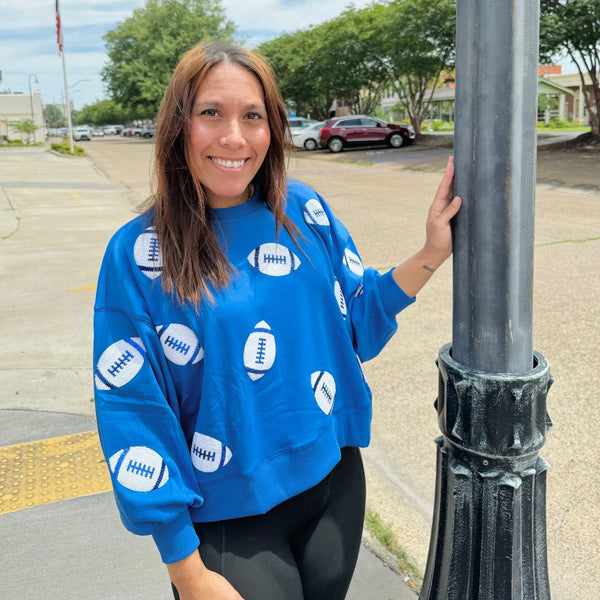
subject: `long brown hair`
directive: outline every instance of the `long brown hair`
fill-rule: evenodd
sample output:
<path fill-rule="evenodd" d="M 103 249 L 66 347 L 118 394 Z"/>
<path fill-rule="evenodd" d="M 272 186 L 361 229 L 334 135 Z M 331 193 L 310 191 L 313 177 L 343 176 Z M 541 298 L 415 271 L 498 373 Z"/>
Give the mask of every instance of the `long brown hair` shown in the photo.
<path fill-rule="evenodd" d="M 163 272 L 162 288 L 183 302 L 188 301 L 198 306 L 203 297 L 212 301 L 210 286 L 217 290 L 229 284 L 234 270 L 218 241 L 210 214 L 211 210 L 201 182 L 193 176 L 187 161 L 187 139 L 192 110 L 199 87 L 210 69 L 223 62 L 229 62 L 242 66 L 254 74 L 262 85 L 270 130 L 270 145 L 264 161 L 253 181 L 260 186 L 261 197 L 274 214 L 277 234 L 282 226 L 295 238 L 297 228 L 285 213 L 286 168 L 285 153 L 287 122 L 285 107 L 272 70 L 264 58 L 255 52 L 236 46 L 223 45 L 213 42 L 202 42 L 192 48 L 182 57 L 172 76 L 158 112 L 154 158 L 154 192 L 150 199 L 148 208 L 153 211 L 153 222 L 161 248 Z"/>

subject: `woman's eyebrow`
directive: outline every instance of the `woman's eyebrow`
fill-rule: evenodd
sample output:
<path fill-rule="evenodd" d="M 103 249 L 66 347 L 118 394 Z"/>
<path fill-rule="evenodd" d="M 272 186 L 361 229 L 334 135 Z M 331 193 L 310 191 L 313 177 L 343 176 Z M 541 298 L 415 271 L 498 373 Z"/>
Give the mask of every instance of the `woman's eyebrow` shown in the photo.
<path fill-rule="evenodd" d="M 223 103 L 219 101 L 207 100 L 198 100 L 194 105 L 195 107 L 218 108 L 222 107 Z M 261 103 L 249 103 L 244 106 L 244 110 L 266 110 L 265 104 Z"/>

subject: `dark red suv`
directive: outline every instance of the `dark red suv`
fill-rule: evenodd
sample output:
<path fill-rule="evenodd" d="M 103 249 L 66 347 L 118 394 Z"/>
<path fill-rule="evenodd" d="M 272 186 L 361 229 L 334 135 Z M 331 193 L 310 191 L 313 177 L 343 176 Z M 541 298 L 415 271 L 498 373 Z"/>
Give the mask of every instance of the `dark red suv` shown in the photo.
<path fill-rule="evenodd" d="M 363 115 L 351 115 L 329 119 L 320 131 L 320 147 L 327 147 L 332 152 L 340 152 L 346 147 L 364 145 L 386 144 L 394 148 L 398 148 L 413 141 L 415 135 L 406 127 L 395 124 L 389 124 L 377 118 Z"/>

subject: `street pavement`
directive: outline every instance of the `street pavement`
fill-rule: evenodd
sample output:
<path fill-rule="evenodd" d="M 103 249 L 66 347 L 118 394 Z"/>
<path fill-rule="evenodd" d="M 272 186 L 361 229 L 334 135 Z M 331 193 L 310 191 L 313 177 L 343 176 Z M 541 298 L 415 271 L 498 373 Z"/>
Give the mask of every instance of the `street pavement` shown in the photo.
<path fill-rule="evenodd" d="M 120 524 L 110 491 L 63 493 L 64 498 L 49 502 L 48 488 L 68 489 L 64 482 L 76 465 L 58 444 L 66 445 L 95 429 L 91 369 L 92 307 L 98 270 L 106 243 L 117 227 L 134 216 L 136 207 L 148 194 L 151 142 L 109 139 L 85 143 L 89 158 L 61 157 L 39 148 L 0 149 L 0 424 L 0 528 L 6 548 L 0 559 L 0 599 L 168 599 L 168 580 L 150 540 L 128 534 Z M 591 360 L 598 348 L 600 273 L 600 181 L 594 183 L 587 169 L 584 189 L 545 161 L 556 160 L 540 153 L 537 167 L 553 174 L 537 187 L 534 298 L 534 347 L 547 358 L 556 381 L 547 400 L 554 426 L 541 453 L 552 465 L 548 476 L 548 533 L 550 578 L 554 600 L 596 600 L 600 574 L 600 519 L 596 505 L 600 496 L 600 462 L 596 449 L 600 429 L 593 406 L 600 375 Z M 435 480 L 435 437 L 439 436 L 433 402 L 437 393 L 436 353 L 451 339 L 451 262 L 442 267 L 406 314 L 399 317 L 399 331 L 381 355 L 364 366 L 374 394 L 373 441 L 364 454 L 368 485 L 368 505 L 389 525 L 418 571 L 423 572 L 428 549 Z M 385 271 L 421 246 L 427 207 L 442 174 L 438 167 L 410 170 L 410 162 L 386 161 L 369 166 L 352 162 L 351 152 L 337 156 L 302 153 L 290 161 L 291 174 L 314 186 L 323 194 L 352 233 L 365 262 Z M 416 600 L 394 563 L 366 538 L 348 599 Z M 45 486 L 40 496 L 23 494 L 24 482 L 33 487 L 39 479 Z M 581 160 L 600 175 L 599 156 L 585 155 Z M 55 439 L 50 458 L 35 443 Z M 23 465 L 8 469 L 11 453 L 19 450 Z M 397 152 L 423 151 L 418 147 Z"/>

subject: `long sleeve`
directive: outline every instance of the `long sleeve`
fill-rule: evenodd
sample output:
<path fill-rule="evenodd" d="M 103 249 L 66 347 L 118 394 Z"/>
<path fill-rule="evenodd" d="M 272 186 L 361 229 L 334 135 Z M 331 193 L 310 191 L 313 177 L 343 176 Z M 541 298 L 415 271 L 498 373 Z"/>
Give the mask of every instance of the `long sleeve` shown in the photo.
<path fill-rule="evenodd" d="M 394 281 L 391 270 L 384 274 L 371 267 L 365 268 L 352 238 L 345 226 L 336 218 L 326 201 L 318 194 L 303 184 L 295 182 L 289 188 L 301 190 L 304 197 L 303 211 L 305 223 L 320 236 L 330 257 L 335 277 L 335 293 L 345 318 L 348 330 L 359 358 L 363 361 L 373 358 L 381 351 L 397 329 L 396 315 L 415 301 L 405 293 Z"/>
<path fill-rule="evenodd" d="M 122 521 L 129 530 L 137 534 L 153 536 L 164 562 L 174 562 L 190 554 L 199 545 L 190 514 L 190 507 L 200 506 L 203 500 L 195 478 L 188 446 L 178 419 L 179 408 L 159 335 L 144 306 L 144 296 L 136 270 L 140 270 L 133 259 L 133 240 L 122 232 L 110 242 L 100 273 L 94 320 L 94 377 L 96 412 L 101 443 L 107 460 Z M 141 286 L 151 284 L 150 279 L 142 274 Z"/>

